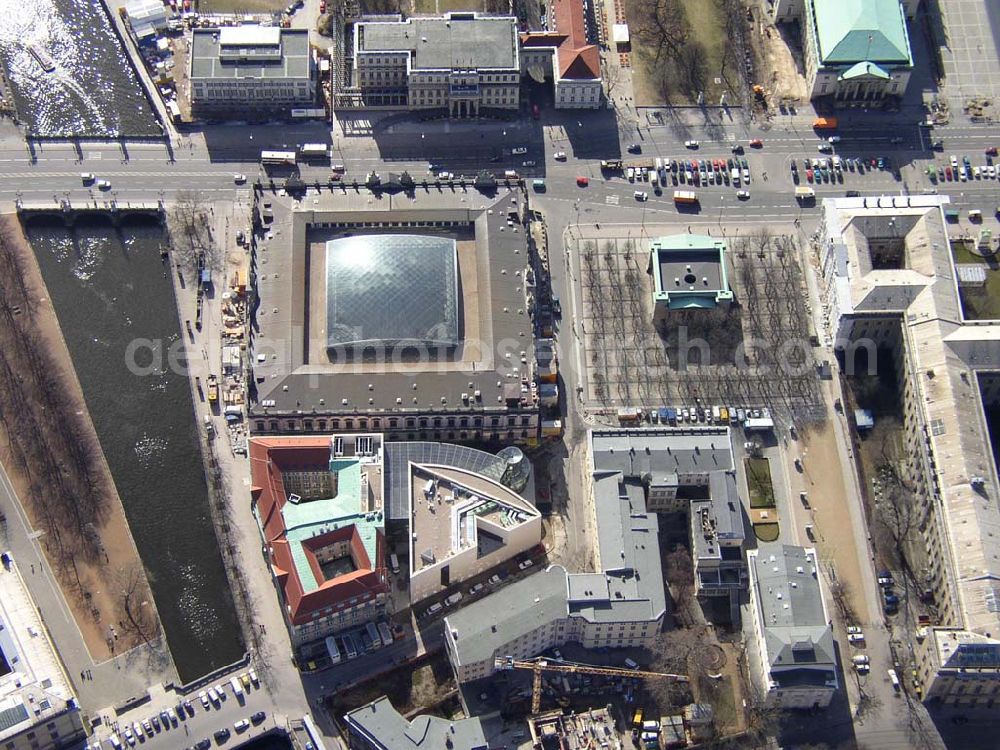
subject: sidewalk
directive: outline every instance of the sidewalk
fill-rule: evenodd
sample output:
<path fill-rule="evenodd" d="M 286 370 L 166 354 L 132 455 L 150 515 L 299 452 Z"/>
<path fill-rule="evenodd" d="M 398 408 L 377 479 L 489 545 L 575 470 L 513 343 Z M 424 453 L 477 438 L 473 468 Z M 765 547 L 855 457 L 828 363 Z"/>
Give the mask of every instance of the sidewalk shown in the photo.
<path fill-rule="evenodd" d="M 6 517 L 6 547 L 11 551 L 29 586 L 35 603 L 55 645 L 85 711 L 93 713 L 106 706 L 143 693 L 148 685 L 178 680 L 172 660 L 162 637 L 150 645 L 137 647 L 112 659 L 99 663 L 93 661 L 41 549 L 42 532 L 33 530 L 29 525 L 5 470 L 0 466 L 0 510 Z"/>

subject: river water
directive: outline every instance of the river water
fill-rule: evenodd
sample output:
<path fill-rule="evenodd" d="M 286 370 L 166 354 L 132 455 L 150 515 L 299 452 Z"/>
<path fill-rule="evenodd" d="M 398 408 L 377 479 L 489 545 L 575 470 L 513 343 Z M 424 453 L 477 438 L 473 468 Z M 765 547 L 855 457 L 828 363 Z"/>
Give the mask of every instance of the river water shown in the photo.
<path fill-rule="evenodd" d="M 162 132 L 152 113 L 150 105 L 113 29 L 98 0 L 9 0 L 0 4 L 0 56 L 19 114 L 32 135 L 51 137 L 90 137 L 157 136 Z M 52 72 L 45 72 L 27 45 L 32 45 L 51 57 L 56 67 Z"/>
<path fill-rule="evenodd" d="M 118 231 L 103 223 L 78 223 L 74 231 L 59 224 L 30 222 L 27 235 L 37 256 L 107 461 L 124 505 L 129 525 L 148 573 L 157 606 L 180 678 L 185 682 L 238 659 L 244 651 L 209 509 L 207 491 L 188 378 L 171 370 L 164 355 L 165 372 L 137 375 L 127 363 L 130 342 L 147 340 L 168 346 L 181 336 L 173 287 L 158 250 L 166 238 L 161 227 L 152 223 L 127 225 Z M 144 369 L 153 363 L 147 345 L 130 359 Z"/>

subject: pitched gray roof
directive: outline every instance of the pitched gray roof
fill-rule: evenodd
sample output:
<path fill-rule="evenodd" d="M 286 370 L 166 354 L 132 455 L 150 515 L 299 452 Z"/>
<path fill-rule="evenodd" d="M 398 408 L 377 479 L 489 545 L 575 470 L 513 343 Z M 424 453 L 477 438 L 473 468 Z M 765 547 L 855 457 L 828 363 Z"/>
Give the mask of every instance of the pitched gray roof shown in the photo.
<path fill-rule="evenodd" d="M 388 698 L 383 697 L 347 713 L 344 718 L 351 734 L 363 736 L 373 747 L 389 750 L 454 750 L 458 748 L 465 750 L 486 750 L 488 744 L 479 718 L 451 721 L 434 716 L 422 715 L 408 721 L 394 708 Z"/>
<path fill-rule="evenodd" d="M 552 566 L 546 570 L 524 578 L 459 610 L 445 619 L 445 629 L 453 634 L 458 665 L 473 663 L 505 655 L 501 651 L 507 644 L 544 625 L 567 616 L 567 577 L 565 569 L 560 566 Z"/>
<path fill-rule="evenodd" d="M 728 427 L 705 427 L 701 428 L 688 428 L 621 430 L 608 430 L 594 431 L 592 437 L 593 466 L 604 471 L 617 471 L 628 477 L 640 477 L 649 473 L 654 484 L 671 482 L 676 474 L 704 473 L 734 469 Z"/>
<path fill-rule="evenodd" d="M 656 620 L 665 613 L 666 604 L 658 542 L 658 522 L 656 514 L 646 512 L 643 487 L 636 481 L 627 481 L 617 472 L 594 474 L 594 500 L 597 523 L 599 553 L 604 585 L 599 585 L 593 574 L 584 574 L 586 587 L 571 585 L 570 612 L 592 622 L 623 622 Z"/>
<path fill-rule="evenodd" d="M 823 681 L 822 673 L 796 673 L 796 668 L 828 666 L 832 669 L 835 665 L 834 645 L 832 632 L 825 614 L 817 573 L 814 551 L 795 546 L 774 543 L 760 545 L 753 560 L 758 602 L 764 629 L 764 636 L 773 678 L 784 674 L 780 681 L 797 683 Z"/>

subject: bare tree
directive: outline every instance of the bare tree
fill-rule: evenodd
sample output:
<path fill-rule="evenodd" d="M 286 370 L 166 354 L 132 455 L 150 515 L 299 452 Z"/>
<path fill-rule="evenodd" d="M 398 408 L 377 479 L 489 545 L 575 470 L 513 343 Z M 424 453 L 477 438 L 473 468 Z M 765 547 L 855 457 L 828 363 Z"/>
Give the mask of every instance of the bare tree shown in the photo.
<path fill-rule="evenodd" d="M 139 563 L 137 563 L 118 571 L 116 578 L 117 596 L 124 618 L 118 623 L 124 632 L 148 645 L 159 635 L 159 620 L 155 615 L 145 574 Z"/>

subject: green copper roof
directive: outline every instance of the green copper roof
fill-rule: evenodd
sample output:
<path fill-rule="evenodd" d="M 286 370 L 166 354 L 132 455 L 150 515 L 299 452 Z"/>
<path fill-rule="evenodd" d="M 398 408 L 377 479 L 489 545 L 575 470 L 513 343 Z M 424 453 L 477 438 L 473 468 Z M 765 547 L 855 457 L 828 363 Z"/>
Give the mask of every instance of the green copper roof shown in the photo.
<path fill-rule="evenodd" d="M 876 61 L 881 63 L 912 64 L 912 60 L 903 7 L 899 0 L 807 0 L 808 10 L 818 43 L 820 63 L 825 66 L 851 64 L 863 61 Z"/>
<path fill-rule="evenodd" d="M 286 537 L 303 591 L 307 593 L 318 588 L 323 581 L 317 579 L 310 565 L 303 543 L 324 533 L 350 526 L 355 526 L 370 560 L 375 560 L 377 534 L 384 524 L 383 513 L 368 514 L 362 513 L 363 504 L 361 498 L 361 464 L 356 458 L 335 458 L 330 461 L 330 471 L 337 475 L 337 497 L 296 503 L 288 502 L 283 506 L 282 513 L 286 528 Z"/>
<path fill-rule="evenodd" d="M 839 76 L 839 80 L 849 80 L 868 76 L 887 80 L 891 77 L 889 73 L 877 65 L 873 63 L 865 61 L 866 62 L 860 62 L 848 69 Z"/>

